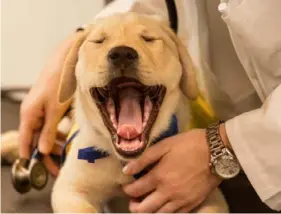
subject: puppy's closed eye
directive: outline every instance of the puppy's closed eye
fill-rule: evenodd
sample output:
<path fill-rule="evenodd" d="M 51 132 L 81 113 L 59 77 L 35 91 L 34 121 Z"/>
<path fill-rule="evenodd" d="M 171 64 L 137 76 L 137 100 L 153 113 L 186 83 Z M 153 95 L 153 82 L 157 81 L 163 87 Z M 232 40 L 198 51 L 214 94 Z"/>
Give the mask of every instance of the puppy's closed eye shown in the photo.
<path fill-rule="evenodd" d="M 146 42 L 155 42 L 153 41 L 158 40 L 156 37 L 143 35 L 140 37 Z"/>
<path fill-rule="evenodd" d="M 98 44 L 102 44 L 105 40 L 107 38 L 103 37 L 102 38 L 92 39 L 88 41 L 94 43 Z"/>

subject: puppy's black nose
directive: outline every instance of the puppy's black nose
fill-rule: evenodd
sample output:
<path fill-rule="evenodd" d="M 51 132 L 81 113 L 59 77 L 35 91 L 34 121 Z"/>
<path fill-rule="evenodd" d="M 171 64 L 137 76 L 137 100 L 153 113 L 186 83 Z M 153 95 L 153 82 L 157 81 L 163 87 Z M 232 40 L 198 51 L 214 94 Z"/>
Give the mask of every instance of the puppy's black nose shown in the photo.
<path fill-rule="evenodd" d="M 124 66 L 126 67 L 131 65 L 137 61 L 138 59 L 138 54 L 136 50 L 130 47 L 126 46 L 117 46 L 110 50 L 108 54 L 108 61 L 112 64 L 118 67 L 120 66 Z"/>

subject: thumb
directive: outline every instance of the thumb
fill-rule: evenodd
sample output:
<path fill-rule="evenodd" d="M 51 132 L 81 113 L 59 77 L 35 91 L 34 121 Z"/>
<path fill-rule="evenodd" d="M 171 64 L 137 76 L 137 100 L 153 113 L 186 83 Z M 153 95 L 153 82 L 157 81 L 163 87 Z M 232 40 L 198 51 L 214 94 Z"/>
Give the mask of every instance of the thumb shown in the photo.
<path fill-rule="evenodd" d="M 168 138 L 148 148 L 139 158 L 128 163 L 122 170 L 124 174 L 131 175 L 137 174 L 150 165 L 156 162 L 161 158 L 169 151 L 169 147 L 167 146 L 170 144 L 165 142 L 170 140 Z"/>

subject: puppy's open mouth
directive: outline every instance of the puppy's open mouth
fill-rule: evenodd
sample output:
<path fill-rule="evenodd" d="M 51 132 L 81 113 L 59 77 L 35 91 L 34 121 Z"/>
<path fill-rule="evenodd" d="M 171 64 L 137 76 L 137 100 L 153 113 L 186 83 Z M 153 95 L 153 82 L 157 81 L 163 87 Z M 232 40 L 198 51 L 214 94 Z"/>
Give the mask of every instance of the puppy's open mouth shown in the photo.
<path fill-rule="evenodd" d="M 127 77 L 114 78 L 106 87 L 94 87 L 90 89 L 91 94 L 99 109 L 104 122 L 111 135 L 114 147 L 121 156 L 128 157 L 134 157 L 139 155 L 144 151 L 147 146 L 150 132 L 156 119 L 166 91 L 165 87 L 160 85 L 154 86 L 146 86 L 136 79 Z"/>

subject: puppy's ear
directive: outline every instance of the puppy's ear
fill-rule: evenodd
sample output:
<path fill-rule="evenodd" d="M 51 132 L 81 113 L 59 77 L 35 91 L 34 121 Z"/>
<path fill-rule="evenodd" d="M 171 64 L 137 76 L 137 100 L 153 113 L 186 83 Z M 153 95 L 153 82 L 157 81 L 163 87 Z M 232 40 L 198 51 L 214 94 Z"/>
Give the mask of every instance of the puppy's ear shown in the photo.
<path fill-rule="evenodd" d="M 176 37 L 177 42 L 176 42 L 178 50 L 181 63 L 183 68 L 181 80 L 180 85 L 181 89 L 183 92 L 189 99 L 194 100 L 197 98 L 198 94 L 198 88 L 197 83 L 195 66 L 194 66 L 191 58 L 186 48 L 178 38 Z"/>
<path fill-rule="evenodd" d="M 67 101 L 72 97 L 75 92 L 77 83 L 76 82 L 75 72 L 76 64 L 78 60 L 78 54 L 80 47 L 83 43 L 87 36 L 90 30 L 86 29 L 82 29 L 78 32 L 77 33 L 77 37 L 74 43 L 66 57 L 64 62 L 62 74 L 60 82 L 59 91 L 59 103 L 63 103 Z"/>
<path fill-rule="evenodd" d="M 174 42 L 176 44 L 180 62 L 181 62 L 182 68 L 182 75 L 180 85 L 180 87 L 185 96 L 187 96 L 189 99 L 194 100 L 197 98 L 198 94 L 198 90 L 196 76 L 196 71 L 191 58 L 186 48 L 180 40 L 176 35 L 169 27 L 165 26 L 164 25 L 164 30 Z"/>

